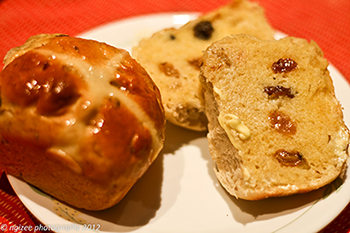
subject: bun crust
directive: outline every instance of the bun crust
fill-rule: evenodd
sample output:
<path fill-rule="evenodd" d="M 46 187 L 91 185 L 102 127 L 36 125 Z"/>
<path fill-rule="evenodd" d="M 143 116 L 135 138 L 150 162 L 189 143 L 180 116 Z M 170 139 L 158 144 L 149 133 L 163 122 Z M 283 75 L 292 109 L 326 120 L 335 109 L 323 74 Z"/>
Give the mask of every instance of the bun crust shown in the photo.
<path fill-rule="evenodd" d="M 1 101 L 0 126 L 1 141 L 0 150 L 0 165 L 8 173 L 20 177 L 49 194 L 76 207 L 92 210 L 101 210 L 112 206 L 119 202 L 133 185 L 143 174 L 154 160 L 163 146 L 165 123 L 164 111 L 158 89 L 147 73 L 126 51 L 98 42 L 59 34 L 49 35 L 32 36 L 23 46 L 11 50 L 4 60 L 5 66 L 0 75 Z"/>
<path fill-rule="evenodd" d="M 276 196 L 281 196 L 307 192 L 321 187 L 331 182 L 344 172 L 348 155 L 349 133 L 344 121 L 341 107 L 335 96 L 333 84 L 327 68 L 328 63 L 316 43 L 296 38 L 285 38 L 278 41 L 270 40 L 260 40 L 247 35 L 237 35 L 225 38 L 212 44 L 204 53 L 200 79 L 205 91 L 206 113 L 209 120 L 209 130 L 208 137 L 210 150 L 218 179 L 230 194 L 242 199 L 255 200 Z"/>
<path fill-rule="evenodd" d="M 207 131 L 207 122 L 204 107 L 203 93 L 198 78 L 202 57 L 202 52 L 212 43 L 226 36 L 233 34 L 245 33 L 263 39 L 273 39 L 274 32 L 268 23 L 264 15 L 263 9 L 255 3 L 243 0 L 235 0 L 230 3 L 220 8 L 201 16 L 178 29 L 172 28 L 166 29 L 155 33 L 152 37 L 143 39 L 138 46 L 133 48 L 133 56 L 143 65 L 160 89 L 165 110 L 166 118 L 172 123 L 192 130 L 201 131 Z"/>

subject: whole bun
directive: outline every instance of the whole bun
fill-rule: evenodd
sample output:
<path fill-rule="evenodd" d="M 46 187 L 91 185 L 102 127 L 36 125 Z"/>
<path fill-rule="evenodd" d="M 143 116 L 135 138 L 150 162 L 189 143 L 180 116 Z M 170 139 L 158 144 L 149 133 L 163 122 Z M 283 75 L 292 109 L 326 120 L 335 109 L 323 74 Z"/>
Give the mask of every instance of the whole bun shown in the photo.
<path fill-rule="evenodd" d="M 58 199 L 76 207 L 91 210 L 99 210 L 111 207 L 120 201 L 156 158 L 163 146 L 164 141 L 165 119 L 159 91 L 145 70 L 126 51 L 95 41 L 58 34 L 49 35 L 44 34 L 32 37 L 22 46 L 12 49 L 4 59 L 5 66 L 0 75 L 1 101 L 0 116 L 0 167 L 8 173 L 19 177 Z"/>

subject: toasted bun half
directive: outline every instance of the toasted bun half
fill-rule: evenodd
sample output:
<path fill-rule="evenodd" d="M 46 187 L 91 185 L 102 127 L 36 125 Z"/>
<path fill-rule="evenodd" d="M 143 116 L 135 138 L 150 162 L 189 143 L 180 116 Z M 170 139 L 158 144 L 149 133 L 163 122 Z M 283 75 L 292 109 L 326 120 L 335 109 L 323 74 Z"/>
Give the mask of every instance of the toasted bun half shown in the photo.
<path fill-rule="evenodd" d="M 257 4 L 246 0 L 234 0 L 228 4 L 198 17 L 198 18 L 187 23 L 179 29 L 171 28 L 160 31 L 149 38 L 144 38 L 139 44 L 133 48 L 133 56 L 143 65 L 160 89 L 165 110 L 166 118 L 172 123 L 188 129 L 199 131 L 207 131 L 207 119 L 205 115 L 203 93 L 200 84 L 198 80 L 199 70 L 202 60 L 202 52 L 213 42 L 233 34 L 245 33 L 263 39 L 273 39 L 274 32 L 267 21 L 265 17 L 263 9 Z"/>
<path fill-rule="evenodd" d="M 206 113 L 209 120 L 208 140 L 217 178 L 230 194 L 239 198 L 250 200 L 308 192 L 319 188 L 330 183 L 344 171 L 348 154 L 349 132 L 343 120 L 342 108 L 335 96 L 332 80 L 327 69 L 328 63 L 321 50 L 315 42 L 308 42 L 302 39 L 288 37 L 280 40 L 262 40 L 246 35 L 238 35 L 225 38 L 212 44 L 204 53 L 200 79 L 205 91 Z"/>

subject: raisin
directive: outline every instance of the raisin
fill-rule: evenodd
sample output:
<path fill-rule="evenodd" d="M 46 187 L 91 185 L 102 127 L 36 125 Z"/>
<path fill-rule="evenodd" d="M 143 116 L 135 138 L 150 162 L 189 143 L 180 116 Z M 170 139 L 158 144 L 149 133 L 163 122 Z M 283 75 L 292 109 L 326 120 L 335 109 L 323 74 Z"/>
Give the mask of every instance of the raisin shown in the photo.
<path fill-rule="evenodd" d="M 292 135 L 296 133 L 297 129 L 295 123 L 292 122 L 289 116 L 281 112 L 276 111 L 271 113 L 270 114 L 268 118 L 269 118 L 272 128 L 276 129 L 279 133 L 287 134 L 288 135 Z"/>
<path fill-rule="evenodd" d="M 172 76 L 176 78 L 179 78 L 180 77 L 180 73 L 179 72 L 171 63 L 165 62 L 159 64 L 159 68 L 164 74 L 168 76 Z"/>
<path fill-rule="evenodd" d="M 282 86 L 269 86 L 264 88 L 264 92 L 267 93 L 270 98 L 278 98 L 280 96 L 285 96 L 290 98 L 294 98 L 294 93 L 293 95 L 290 88 L 286 88 Z"/>
<path fill-rule="evenodd" d="M 79 73 L 70 66 L 62 65 L 60 61 L 56 59 L 49 58 L 34 51 L 29 51 L 17 59 L 16 59 L 4 69 L 0 75 L 3 87 L 2 85 L 1 93 L 3 97 L 6 96 L 7 101 L 20 105 L 21 107 L 36 106 L 36 113 L 37 113 L 43 116 L 57 116 L 65 114 L 69 109 L 81 96 L 80 91 L 86 87 L 84 82 L 81 78 Z"/>
<path fill-rule="evenodd" d="M 51 65 L 47 62 L 44 62 L 43 67 L 42 69 L 45 70 Z"/>
<path fill-rule="evenodd" d="M 112 80 L 108 83 L 111 85 L 115 87 L 120 88 L 121 86 L 116 80 Z"/>
<path fill-rule="evenodd" d="M 170 38 L 171 40 L 175 40 L 177 38 L 172 34 L 171 33 Z"/>
<path fill-rule="evenodd" d="M 109 102 L 112 104 L 110 105 L 117 109 L 118 108 L 120 108 L 121 104 L 120 100 L 114 97 L 115 98 L 110 97 L 109 100 Z"/>
<path fill-rule="evenodd" d="M 272 64 L 272 69 L 274 72 L 275 73 L 285 73 L 290 72 L 296 68 L 297 68 L 298 63 L 293 60 L 289 58 L 282 58 Z"/>
<path fill-rule="evenodd" d="M 198 23 L 197 23 L 193 29 L 194 31 L 194 36 L 199 39 L 204 40 L 209 40 L 211 37 L 214 30 L 210 21 L 202 21 Z"/>
<path fill-rule="evenodd" d="M 188 60 L 188 63 L 196 69 L 199 70 L 201 65 L 202 65 L 202 59 L 200 56 L 199 58 L 195 58 L 191 60 Z"/>
<path fill-rule="evenodd" d="M 281 149 L 282 150 L 277 150 L 274 155 L 275 157 L 281 165 L 286 166 L 297 166 L 302 164 L 304 159 L 303 158 L 302 154 L 296 151 L 288 151 Z"/>
<path fill-rule="evenodd" d="M 39 89 L 43 89 L 40 91 L 40 95 L 37 106 L 37 112 L 42 115 L 48 116 L 53 115 L 60 115 L 64 113 L 66 109 L 65 108 L 75 103 L 80 96 L 79 90 L 75 83 L 55 77 L 55 79 L 51 80 L 42 85 L 37 85 Z M 47 86 L 44 89 L 43 85 Z"/>

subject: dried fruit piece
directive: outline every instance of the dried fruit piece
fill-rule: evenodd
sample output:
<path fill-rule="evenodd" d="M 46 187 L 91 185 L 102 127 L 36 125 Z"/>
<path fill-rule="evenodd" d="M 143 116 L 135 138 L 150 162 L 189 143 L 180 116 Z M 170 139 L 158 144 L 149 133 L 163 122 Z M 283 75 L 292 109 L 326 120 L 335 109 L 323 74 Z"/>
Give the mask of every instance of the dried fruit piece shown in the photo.
<path fill-rule="evenodd" d="M 18 104 L 23 107 L 32 106 L 36 106 L 36 112 L 41 115 L 46 116 L 57 116 L 62 115 L 68 111 L 69 107 L 73 105 L 80 97 L 80 93 L 81 89 L 85 88 L 85 85 L 79 77 L 80 74 L 70 66 L 60 64 L 60 62 L 52 57 L 47 58 L 43 55 L 37 54 L 32 51 L 29 51 L 17 59 L 16 59 L 3 70 L 1 74 L 2 84 L 2 95 L 7 97 L 12 102 Z"/>
<path fill-rule="evenodd" d="M 193 29 L 194 31 L 194 36 L 199 39 L 205 40 L 209 40 L 211 37 L 214 30 L 210 21 L 201 21 L 195 25 Z"/>
<path fill-rule="evenodd" d="M 298 63 L 293 60 L 289 58 L 282 58 L 272 64 L 272 69 L 274 72 L 275 73 L 286 73 L 291 71 L 297 68 Z"/>
<path fill-rule="evenodd" d="M 191 60 L 188 60 L 188 63 L 198 70 L 199 70 L 202 63 L 202 58 L 200 57 L 196 58 L 195 58 Z"/>
<path fill-rule="evenodd" d="M 76 102 L 80 96 L 79 89 L 75 83 L 70 81 L 60 79 L 56 77 L 48 82 L 46 82 L 41 85 L 35 85 L 37 89 L 42 89 L 37 105 L 37 111 L 39 114 L 47 116 L 64 114 L 68 107 Z"/>
<path fill-rule="evenodd" d="M 291 88 L 287 88 L 277 85 L 279 86 L 269 86 L 264 88 L 264 92 L 267 93 L 270 98 L 278 98 L 280 96 L 285 96 L 290 98 L 294 98 L 294 94 L 293 93 L 292 95 Z"/>
<path fill-rule="evenodd" d="M 269 117 L 268 117 L 270 121 L 272 127 L 278 131 L 280 133 L 291 135 L 295 134 L 297 130 L 296 124 L 292 122 L 290 117 L 287 115 L 283 113 L 278 111 L 273 111 L 275 112 L 270 113 Z"/>
<path fill-rule="evenodd" d="M 168 76 L 172 76 L 178 78 L 180 77 L 180 73 L 179 72 L 171 63 L 165 62 L 159 64 L 159 68 L 164 74 Z"/>
<path fill-rule="evenodd" d="M 281 165 L 286 166 L 296 166 L 301 165 L 304 159 L 303 158 L 302 154 L 297 151 L 287 151 L 283 149 L 279 150 L 277 150 L 274 155 L 275 157 Z"/>

